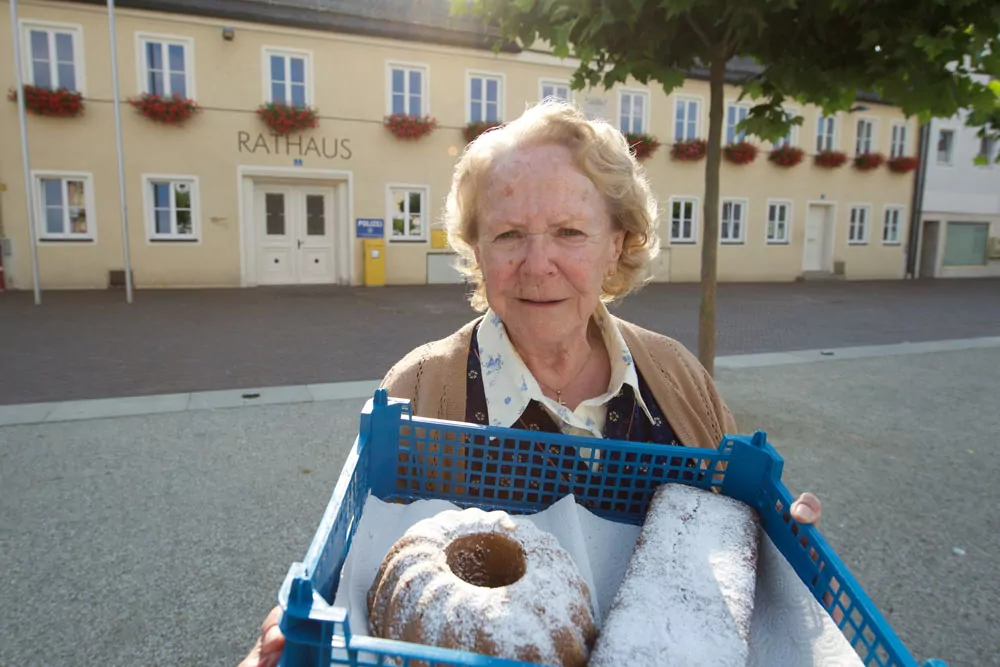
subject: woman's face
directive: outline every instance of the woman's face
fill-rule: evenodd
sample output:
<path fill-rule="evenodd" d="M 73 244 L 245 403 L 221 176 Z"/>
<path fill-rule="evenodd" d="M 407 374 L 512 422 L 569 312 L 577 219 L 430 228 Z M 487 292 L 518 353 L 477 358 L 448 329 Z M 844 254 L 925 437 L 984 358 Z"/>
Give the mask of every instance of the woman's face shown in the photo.
<path fill-rule="evenodd" d="M 477 259 L 483 273 L 488 304 L 501 318 L 515 340 L 554 345 L 582 332 L 599 304 L 603 279 L 616 267 L 625 232 L 613 229 L 606 203 L 591 180 L 578 169 L 568 148 L 547 144 L 513 151 L 498 159 L 479 203 Z"/>

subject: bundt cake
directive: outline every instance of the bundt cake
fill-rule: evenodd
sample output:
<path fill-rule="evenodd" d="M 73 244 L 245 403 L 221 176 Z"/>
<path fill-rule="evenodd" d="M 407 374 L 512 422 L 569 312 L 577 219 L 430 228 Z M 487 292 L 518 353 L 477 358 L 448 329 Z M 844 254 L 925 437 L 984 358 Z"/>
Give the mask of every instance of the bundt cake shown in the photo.
<path fill-rule="evenodd" d="M 389 550 L 367 595 L 371 633 L 379 637 L 474 652 L 492 656 L 553 666 L 584 667 L 596 637 L 595 612 L 589 589 L 570 556 L 554 537 L 528 522 L 514 522 L 506 512 L 475 509 L 449 510 L 414 524 Z"/>

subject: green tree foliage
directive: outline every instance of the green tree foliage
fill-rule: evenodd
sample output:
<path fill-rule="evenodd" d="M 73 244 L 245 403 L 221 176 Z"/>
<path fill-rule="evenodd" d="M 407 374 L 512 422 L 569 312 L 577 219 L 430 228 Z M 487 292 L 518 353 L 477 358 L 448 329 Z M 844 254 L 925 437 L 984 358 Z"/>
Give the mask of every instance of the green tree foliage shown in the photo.
<path fill-rule="evenodd" d="M 630 76 L 643 83 L 658 82 L 668 94 L 698 69 L 707 74 L 711 85 L 702 264 L 703 297 L 700 322 L 699 357 L 710 373 L 714 369 L 715 297 L 719 202 L 719 181 L 725 82 L 741 86 L 742 94 L 755 102 L 740 129 L 770 142 L 787 134 L 792 124 L 801 124 L 802 117 L 786 117 L 781 108 L 787 99 L 820 106 L 828 113 L 851 109 L 861 92 L 877 96 L 924 122 L 933 117 L 951 117 L 962 108 L 969 111 L 967 123 L 1000 137 L 1000 44 L 1000 13 L 996 0 L 452 0 L 453 13 L 472 12 L 497 29 L 501 39 L 517 42 L 527 49 L 540 39 L 556 56 L 580 59 L 572 80 L 573 89 L 620 84 Z M 737 80 L 726 74 L 726 64 L 737 58 L 750 59 L 756 71 Z"/>

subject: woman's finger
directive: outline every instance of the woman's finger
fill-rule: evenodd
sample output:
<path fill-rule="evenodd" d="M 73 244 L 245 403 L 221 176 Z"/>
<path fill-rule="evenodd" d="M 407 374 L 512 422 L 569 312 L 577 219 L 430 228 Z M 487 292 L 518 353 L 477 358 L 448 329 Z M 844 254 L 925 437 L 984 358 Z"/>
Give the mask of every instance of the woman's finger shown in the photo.
<path fill-rule="evenodd" d="M 818 522 L 821 516 L 822 510 L 822 505 L 820 501 L 814 494 L 806 492 L 800 495 L 792 505 L 790 511 L 792 518 L 800 523 L 807 524 L 814 524 Z"/>
<path fill-rule="evenodd" d="M 279 625 L 282 617 L 282 610 L 280 606 L 275 606 L 270 612 L 262 624 L 261 628 L 262 644 L 262 653 L 266 656 L 273 653 L 280 654 L 284 646 L 284 637 Z"/>

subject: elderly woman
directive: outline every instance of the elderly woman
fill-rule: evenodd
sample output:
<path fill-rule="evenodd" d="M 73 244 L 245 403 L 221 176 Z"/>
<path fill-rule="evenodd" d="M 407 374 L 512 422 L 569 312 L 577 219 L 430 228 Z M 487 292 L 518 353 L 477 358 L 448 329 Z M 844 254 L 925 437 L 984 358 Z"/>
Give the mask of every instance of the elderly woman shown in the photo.
<path fill-rule="evenodd" d="M 691 353 L 674 340 L 613 317 L 604 304 L 627 295 L 643 283 L 651 260 L 658 251 L 656 203 L 645 177 L 621 133 L 606 123 L 589 121 L 570 105 L 545 101 L 502 128 L 484 134 L 471 144 L 457 165 L 444 214 L 450 243 L 464 259 L 464 270 L 472 286 L 472 306 L 484 313 L 450 336 L 415 349 L 390 369 L 383 382 L 390 396 L 409 398 L 415 415 L 483 424 L 701 448 L 716 447 L 725 434 L 737 432 L 735 421 L 708 373 Z M 243 666 L 275 665 L 284 641 L 277 626 L 281 608 L 275 608 L 264 622 L 260 638 Z M 804 493 L 791 508 L 794 518 L 807 524 L 819 520 L 820 504 L 813 495 Z"/>

